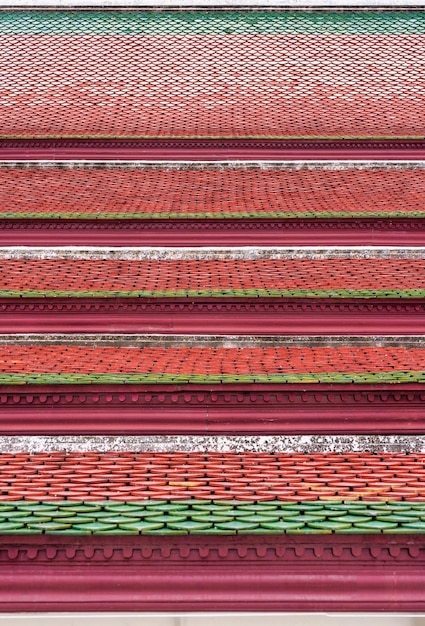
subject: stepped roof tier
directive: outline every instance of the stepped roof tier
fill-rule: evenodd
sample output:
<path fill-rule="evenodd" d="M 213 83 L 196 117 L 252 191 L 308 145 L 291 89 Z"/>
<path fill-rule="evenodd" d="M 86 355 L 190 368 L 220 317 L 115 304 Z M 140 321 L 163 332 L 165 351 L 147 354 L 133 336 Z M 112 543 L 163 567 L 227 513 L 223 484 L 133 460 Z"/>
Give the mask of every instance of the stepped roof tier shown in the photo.
<path fill-rule="evenodd" d="M 337 334 L 415 334 L 419 325 L 425 323 L 425 294 L 423 282 L 425 267 L 424 249 L 420 248 L 277 248 L 254 247 L 232 248 L 23 248 L 0 248 L 2 272 L 0 279 L 0 332 L 135 332 L 221 334 Z"/>
<path fill-rule="evenodd" d="M 405 442 L 392 452 L 318 452 L 276 453 L 263 449 L 258 452 L 202 452 L 189 444 L 191 452 L 89 451 L 87 439 L 77 438 L 72 442 L 57 441 L 55 451 L 25 452 L 27 441 L 13 437 L 15 452 L 3 452 L 5 442 L 1 440 L 0 549 L 7 576 L 18 591 L 15 599 L 0 593 L 4 605 L 33 609 L 32 596 L 37 592 L 37 606 L 77 608 L 92 597 L 92 610 L 121 607 L 160 609 L 163 604 L 164 580 L 170 585 L 166 606 L 195 609 L 201 587 L 195 580 L 208 581 L 202 601 L 202 609 L 225 608 L 235 610 L 243 603 L 258 610 L 270 610 L 271 605 L 285 608 L 300 606 L 348 609 L 365 605 L 364 579 L 374 578 L 371 606 L 378 608 L 377 601 L 396 601 L 386 579 L 397 580 L 399 606 L 419 607 L 423 549 L 425 494 L 423 453 L 413 452 Z M 311 597 L 311 585 L 320 587 L 331 573 L 338 579 L 337 589 Z M 294 582 L 307 600 L 294 599 L 294 590 L 281 591 Z M 216 576 L 224 577 L 231 587 L 230 596 Z M 42 570 L 44 575 L 36 583 L 34 574 Z M 28 585 L 23 589 L 22 578 L 29 575 Z M 59 596 L 51 596 L 56 583 Z M 253 594 L 252 577 L 258 586 Z M 302 582 L 308 571 L 308 584 Z M 104 579 L 101 594 L 97 588 Z M 133 598 L 126 597 L 133 587 Z M 226 577 L 230 565 L 231 579 Z"/>
<path fill-rule="evenodd" d="M 421 338 L 387 339 L 376 346 L 376 340 L 365 338 L 315 341 L 310 337 L 297 340 L 292 337 L 280 338 L 192 337 L 188 336 L 172 337 L 145 336 L 121 337 L 88 336 L 81 338 L 48 336 L 0 336 L 0 383 L 5 384 L 75 384 L 104 383 L 108 384 L 153 383 L 348 383 L 425 383 L 425 347 Z"/>
<path fill-rule="evenodd" d="M 425 245 L 425 210 L 423 204 L 425 174 L 422 162 L 390 161 L 349 162 L 345 161 L 249 162 L 236 161 L 204 162 L 187 161 L 173 162 L 95 162 L 69 161 L 0 162 L 0 245 L 142 245 L 165 246 L 264 245 Z"/>
<path fill-rule="evenodd" d="M 64 434 L 99 433 L 118 434 L 222 434 L 369 433 L 419 433 L 424 423 L 422 406 L 425 392 L 425 349 L 422 337 L 283 337 L 116 335 L 4 335 L 0 337 L 0 372 L 2 415 L 1 434 Z"/>
<path fill-rule="evenodd" d="M 425 15 L 420 11 L 346 11 L 342 12 L 264 11 L 46 11 L 0 12 L 1 55 L 4 74 L 0 110 L 3 138 L 61 137 L 221 138 L 424 138 L 425 129 L 422 125 L 424 102 L 420 92 L 424 62 Z"/>
<path fill-rule="evenodd" d="M 74 297 L 87 298 L 94 297 L 195 298 L 200 297 L 223 298 L 229 297 L 370 298 L 424 298 L 423 274 L 425 269 L 425 252 L 421 249 L 331 249 L 303 250 L 275 248 L 186 249 L 180 250 L 158 249 L 55 249 L 24 249 L 0 249 L 2 272 L 0 279 L 0 297 Z"/>
<path fill-rule="evenodd" d="M 425 172 L 423 163 L 347 163 L 343 162 L 303 163 L 234 163 L 81 163 L 19 163 L 15 165 L 3 162 L 0 168 L 0 219 L 109 220 L 113 219 L 128 220 L 266 219 L 359 218 L 425 218 Z"/>
<path fill-rule="evenodd" d="M 0 488 L 0 533 L 5 534 L 58 534 L 73 535 L 134 534 L 157 535 L 207 534 L 400 533 L 419 533 L 425 531 L 425 480 L 424 455 L 353 453 L 274 454 L 265 452 L 253 453 L 207 453 L 61 452 L 0 454 L 1 480 Z"/>
<path fill-rule="evenodd" d="M 288 9 L 96 10 L 0 10 L 0 60 L 4 71 L 0 89 L 0 525 L 0 610 L 235 611 L 423 610 L 425 506 L 425 296 L 424 125 L 425 13 L 421 10 L 392 9 L 294 10 Z"/>

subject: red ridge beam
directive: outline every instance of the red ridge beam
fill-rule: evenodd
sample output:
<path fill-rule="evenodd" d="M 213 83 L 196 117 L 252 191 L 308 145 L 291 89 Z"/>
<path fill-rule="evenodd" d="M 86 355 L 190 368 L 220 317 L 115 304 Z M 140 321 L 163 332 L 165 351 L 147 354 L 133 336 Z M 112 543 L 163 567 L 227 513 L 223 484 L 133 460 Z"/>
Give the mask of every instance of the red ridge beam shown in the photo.
<path fill-rule="evenodd" d="M 387 160 L 421 160 L 425 158 L 425 139 L 411 140 L 326 139 L 318 140 L 228 139 L 49 139 L 8 139 L 0 140 L 0 160 L 48 160 L 52 161 L 68 159 L 130 160 L 176 160 L 180 161 L 250 160 L 254 159 L 279 160 L 303 160 L 307 159 L 320 160 L 360 159 Z"/>
<path fill-rule="evenodd" d="M 307 245 L 378 245 L 391 246 L 396 245 L 425 246 L 425 220 L 421 218 L 411 218 L 310 219 L 267 220 L 255 219 L 231 220 L 100 220 L 3 219 L 0 224 L 0 246 L 24 245 L 29 246 L 97 245 L 116 246 L 159 246 L 182 247 L 228 245 L 234 246 L 253 245 Z"/>
<path fill-rule="evenodd" d="M 328 385 L 278 385 L 211 385 L 207 390 L 199 385 L 189 385 L 183 390 L 177 385 L 127 385 L 70 385 L 63 389 L 57 385 L 5 386 L 0 389 L 1 422 L 0 435 L 85 435 L 89 434 L 118 435 L 195 435 L 346 434 L 423 434 L 425 427 L 425 385 L 414 384 L 349 386 L 340 384 Z"/>
<path fill-rule="evenodd" d="M 423 536 L 407 535 L 232 536 L 200 537 L 181 536 L 165 537 L 118 536 L 60 537 L 41 535 L 8 537 L 0 537 L 0 566 L 3 584 L 0 590 L 0 608 L 1 612 L 68 611 L 187 611 L 297 611 L 424 612 L 425 554 Z"/>
<path fill-rule="evenodd" d="M 333 300 L 295 298 L 291 300 L 279 299 L 261 300 L 257 298 L 231 299 L 226 302 L 203 298 L 198 302 L 192 299 L 94 298 L 87 299 L 75 298 L 20 298 L 0 298 L 0 335 L 10 333 L 71 333 L 92 332 L 121 333 L 136 332 L 162 334 L 212 334 L 267 335 L 271 333 L 282 335 L 360 335 L 369 334 L 392 335 L 413 335 L 425 326 L 425 304 L 424 300 L 383 299 L 355 300 L 351 299 Z"/>

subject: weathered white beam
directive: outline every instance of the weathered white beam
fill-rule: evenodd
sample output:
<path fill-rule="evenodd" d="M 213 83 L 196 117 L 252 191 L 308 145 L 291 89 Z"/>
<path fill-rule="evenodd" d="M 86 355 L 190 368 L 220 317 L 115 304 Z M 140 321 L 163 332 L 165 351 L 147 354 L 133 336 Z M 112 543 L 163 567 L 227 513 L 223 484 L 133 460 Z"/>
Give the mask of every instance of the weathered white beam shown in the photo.
<path fill-rule="evenodd" d="M 330 247 L 306 246 L 301 248 L 295 247 L 262 246 L 258 247 L 247 246 L 241 247 L 190 247 L 180 248 L 158 247 L 92 247 L 88 246 L 44 247 L 9 246 L 0 248 L 0 259 L 41 259 L 118 260 L 210 260 L 229 259 L 233 260 L 282 259 L 296 259 L 362 258 L 367 259 L 371 258 L 418 259 L 425 258 L 425 248 L 397 246 L 360 246 L 352 247 L 336 246 Z"/>
<path fill-rule="evenodd" d="M 264 9 L 289 8 L 298 10 L 309 9 L 348 8 L 356 7 L 369 8 L 425 8 L 425 3 L 417 0 L 302 0 L 245 0 L 156 0 L 98 0 L 39 0 L 35 7 L 34 0 L 12 0 L 0 2 L 0 9 L 23 8 L 38 10 L 47 8 L 70 9 L 77 8 L 118 9 L 152 8 L 168 8 L 172 9 L 189 8 L 212 9 L 216 8 L 237 9 L 243 8 L 254 9 Z"/>
<path fill-rule="evenodd" d="M 389 453 L 425 453 L 425 437 L 420 435 L 310 435 L 226 436 L 159 435 L 143 436 L 108 436 L 104 435 L 88 436 L 70 436 L 66 435 L 52 436 L 20 436 L 0 436 L 0 453 L 30 453 L 63 451 L 84 453 L 89 452 L 171 452 L 219 452 L 223 453 L 234 452 L 304 453 L 357 453 L 364 452 Z"/>
<path fill-rule="evenodd" d="M 416 348 L 421 349 L 425 348 L 425 339 L 424 335 L 406 336 L 377 336 L 373 335 L 361 336 L 346 336 L 338 335 L 334 336 L 286 335 L 273 336 L 223 335 L 195 335 L 123 334 L 45 334 L 29 333 L 31 334 L 0 334 L 0 345 L 42 345 L 46 346 L 59 344 L 103 347 L 107 346 L 128 348 L 133 347 L 141 348 L 152 347 L 187 347 L 240 348 L 289 346 L 306 347 L 318 346 L 322 347 L 357 346 L 370 346 Z"/>
<path fill-rule="evenodd" d="M 363 160 L 350 161 L 346 160 L 329 161 L 311 160 L 285 161 L 269 159 L 265 161 L 255 160 L 185 161 L 141 160 L 133 161 L 67 160 L 8 160 L 0 161 L 0 169 L 82 169 L 157 170 L 208 170 L 212 171 L 231 170 L 250 170 L 255 169 L 281 171 L 305 170 L 320 171 L 363 170 L 425 170 L 425 160 L 410 161 L 390 160 L 383 161 Z"/>

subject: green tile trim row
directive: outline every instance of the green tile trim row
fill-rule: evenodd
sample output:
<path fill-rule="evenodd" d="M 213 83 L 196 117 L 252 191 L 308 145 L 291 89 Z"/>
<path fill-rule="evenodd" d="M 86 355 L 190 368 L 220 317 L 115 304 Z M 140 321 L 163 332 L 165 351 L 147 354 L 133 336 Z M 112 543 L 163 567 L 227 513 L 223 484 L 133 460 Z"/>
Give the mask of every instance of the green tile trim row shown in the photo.
<path fill-rule="evenodd" d="M 189 298 L 200 297 L 251 297 L 266 298 L 271 297 L 294 298 L 359 298 L 363 299 L 390 298 L 425 298 L 425 289 L 411 289 L 407 290 L 387 289 L 319 289 L 315 290 L 305 289 L 271 289 L 251 288 L 249 289 L 207 289 L 193 290 L 189 289 L 175 290 L 133 290 L 129 291 L 121 290 L 74 290 L 58 289 L 52 290 L 34 289 L 30 290 L 8 289 L 0 289 L 0 297 L 4 298 L 19 297 L 24 298 L 43 297 L 47 298 L 66 297 L 91 298 L 97 297 L 112 298 L 118 297 L 123 298 L 131 297 L 150 298 L 180 298 L 185 297 Z"/>
<path fill-rule="evenodd" d="M 230 500 L 214 501 L 203 501 L 199 500 L 126 502 L 107 501 L 99 502 L 64 501 L 38 502 L 25 501 L 0 503 L 0 534 L 131 535 L 137 534 L 157 535 L 220 534 L 226 535 L 245 534 L 332 534 L 425 533 L 425 502 L 388 502 L 384 501 L 368 502 L 355 501 L 349 502 L 309 502 L 291 503 L 279 501 L 251 502 Z"/>
<path fill-rule="evenodd" d="M 36 219 L 40 220 L 57 219 L 61 220 L 72 219 L 95 220 L 170 220 L 191 220 L 204 219 L 213 220 L 230 219 L 234 220 L 245 219 L 271 219 L 276 220 L 289 219 L 293 220 L 302 219 L 322 219 L 367 218 L 373 219 L 418 218 L 425 219 L 425 211 L 344 211 L 317 211 L 296 212 L 274 211 L 270 212 L 256 211 L 245 212 L 241 211 L 227 212 L 201 212 L 191 213 L 171 211 L 154 213 L 142 212 L 81 212 L 77 211 L 71 212 L 40 211 L 0 212 L 0 219 Z"/>
<path fill-rule="evenodd" d="M 357 10 L 344 12 L 330 11 L 317 12 L 299 11 L 224 11 L 130 11 L 126 12 L 114 11 L 25 11 L 16 12 L 6 11 L 0 13 L 0 35 L 118 35 L 122 36 L 149 35 L 310 35 L 316 36 L 331 35 L 413 35 L 425 33 L 425 14 L 420 11 L 399 12 L 389 11 L 364 12 Z"/>
<path fill-rule="evenodd" d="M 52 384 L 128 384 L 139 383 L 144 384 L 203 383 L 207 384 L 224 383 L 350 383 L 358 384 L 369 383 L 387 383 L 391 384 L 404 383 L 425 383 L 425 371 L 383 371 L 379 372 L 345 373 L 340 372 L 320 373 L 294 373 L 266 374 L 256 373 L 240 375 L 224 374 L 183 374 L 115 373 L 106 374 L 76 373 L 14 373 L 0 374 L 0 384 L 7 385 Z"/>

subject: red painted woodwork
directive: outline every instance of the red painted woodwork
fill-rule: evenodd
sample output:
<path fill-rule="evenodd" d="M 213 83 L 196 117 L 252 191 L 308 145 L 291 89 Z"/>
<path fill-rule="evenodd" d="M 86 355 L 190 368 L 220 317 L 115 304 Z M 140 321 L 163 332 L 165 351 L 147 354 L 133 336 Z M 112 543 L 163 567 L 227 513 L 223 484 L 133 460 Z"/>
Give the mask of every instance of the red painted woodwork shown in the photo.
<path fill-rule="evenodd" d="M 6 139 L 0 140 L 0 160 L 76 160 L 80 159 L 103 160 L 193 160 L 197 161 L 244 160 L 337 160 L 341 159 L 396 160 L 423 160 L 425 153 L 425 140 L 385 140 L 362 139 L 321 140 L 225 139 L 62 139 Z"/>
<path fill-rule="evenodd" d="M 314 611 L 332 611 L 421 612 L 425 611 L 425 546 L 423 535 L 301 535 L 148 537 L 144 536 L 63 537 L 43 535 L 23 536 L 0 536 L 0 608 L 1 612 L 82 611 Z"/>
<path fill-rule="evenodd" d="M 418 384 L 376 385 L 284 384 L 250 384 L 202 385 L 188 384 L 183 387 L 178 385 L 53 385 L 2 386 L 0 394 L 0 435 L 105 434 L 195 434 L 199 435 L 304 434 L 423 434 L 425 427 L 425 386 Z"/>
<path fill-rule="evenodd" d="M 262 219 L 218 220 L 74 220 L 36 219 L 26 219 L 2 220 L 0 224 L 0 246 L 18 245 L 39 246 L 89 245 L 126 246 L 166 246 L 170 247 L 262 245 L 276 246 L 313 245 L 388 245 L 425 246 L 425 220 L 418 218 L 370 218 L 266 220 Z"/>
<path fill-rule="evenodd" d="M 195 298 L 157 299 L 127 298 L 118 299 L 98 298 L 0 298 L 0 333 L 79 333 L 83 332 L 183 334 L 296 335 L 414 335 L 425 326 L 425 301 L 412 299 L 371 299 L 367 300 L 306 298 L 280 299 L 273 298 L 260 300 L 256 298 L 232 299 Z"/>

